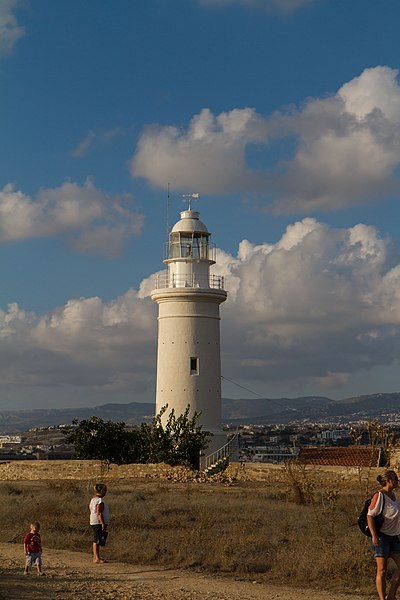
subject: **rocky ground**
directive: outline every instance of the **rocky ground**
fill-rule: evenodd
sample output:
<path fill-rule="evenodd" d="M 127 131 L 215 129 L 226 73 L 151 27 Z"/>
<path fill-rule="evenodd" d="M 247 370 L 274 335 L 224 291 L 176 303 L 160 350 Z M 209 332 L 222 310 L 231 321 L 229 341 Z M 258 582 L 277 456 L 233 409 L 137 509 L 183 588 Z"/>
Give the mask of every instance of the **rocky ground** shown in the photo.
<path fill-rule="evenodd" d="M 113 562 L 97 565 L 92 562 L 90 553 L 84 553 L 50 550 L 46 549 L 43 558 L 44 577 L 38 577 L 33 568 L 27 577 L 23 575 L 24 558 L 22 546 L 10 543 L 1 543 L 0 548 L 0 598 L 6 600 L 20 600 L 24 598 L 46 600 L 161 600 L 329 600 L 366 600 L 365 596 L 354 594 L 345 594 L 325 592 L 309 589 L 298 589 L 285 586 L 272 586 L 253 582 L 243 581 L 185 571 Z"/>

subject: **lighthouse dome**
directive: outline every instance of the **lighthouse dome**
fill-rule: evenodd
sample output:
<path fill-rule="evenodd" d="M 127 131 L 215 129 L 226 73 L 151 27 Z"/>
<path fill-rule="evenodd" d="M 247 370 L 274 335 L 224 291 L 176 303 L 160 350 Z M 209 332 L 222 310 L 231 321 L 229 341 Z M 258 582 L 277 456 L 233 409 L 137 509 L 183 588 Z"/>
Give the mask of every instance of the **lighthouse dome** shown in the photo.
<path fill-rule="evenodd" d="M 190 233 L 195 232 L 199 232 L 208 234 L 208 230 L 204 223 L 199 220 L 199 212 L 191 210 L 185 210 L 180 213 L 181 219 L 172 227 L 171 233 L 185 232 Z"/>

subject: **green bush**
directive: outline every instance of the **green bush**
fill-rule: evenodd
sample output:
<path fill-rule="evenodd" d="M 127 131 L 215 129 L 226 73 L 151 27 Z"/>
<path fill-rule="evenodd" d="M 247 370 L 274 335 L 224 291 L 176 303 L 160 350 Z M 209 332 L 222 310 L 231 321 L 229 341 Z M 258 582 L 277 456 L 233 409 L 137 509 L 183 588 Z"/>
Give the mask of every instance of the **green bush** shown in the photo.
<path fill-rule="evenodd" d="M 162 423 L 162 417 L 167 409 L 166 405 L 153 420 L 151 425 L 143 423 L 139 429 L 127 429 L 124 422 L 117 423 L 110 421 L 106 421 L 94 416 L 87 420 L 74 420 L 73 424 L 76 428 L 67 428 L 66 441 L 74 446 L 75 454 L 78 459 L 89 460 L 101 460 L 109 464 L 150 463 L 164 462 L 171 465 L 189 465 L 193 468 L 198 468 L 200 452 L 206 448 L 208 440 L 211 434 L 202 430 L 202 426 L 198 425 L 199 413 L 195 413 L 192 418 L 189 418 L 189 405 L 184 413 L 176 417 L 173 409 L 170 413 L 164 427 Z"/>

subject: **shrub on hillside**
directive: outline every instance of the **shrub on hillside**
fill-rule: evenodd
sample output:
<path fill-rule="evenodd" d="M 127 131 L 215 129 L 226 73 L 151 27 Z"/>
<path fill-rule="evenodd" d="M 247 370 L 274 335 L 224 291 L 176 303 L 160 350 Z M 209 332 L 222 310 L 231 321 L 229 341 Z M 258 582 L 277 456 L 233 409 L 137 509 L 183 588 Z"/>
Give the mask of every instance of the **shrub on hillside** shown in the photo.
<path fill-rule="evenodd" d="M 163 462 L 172 465 L 186 464 L 198 469 L 199 455 L 207 446 L 208 441 L 211 434 L 202 430 L 202 426 L 198 425 L 198 421 L 200 414 L 196 412 L 192 418 L 189 418 L 189 413 L 190 407 L 188 406 L 183 414 L 176 417 L 173 408 L 164 427 L 162 423 L 162 417 L 167 409 L 166 405 L 154 419 L 151 425 L 143 423 L 140 430 L 141 438 L 140 440 L 141 444 L 142 462 L 152 462 L 156 463 Z"/>
<path fill-rule="evenodd" d="M 127 430 L 124 422 L 118 423 L 110 421 L 105 421 L 93 415 L 90 419 L 79 421 L 75 419 L 72 424 L 77 426 L 75 429 L 69 428 L 67 432 L 66 441 L 74 446 L 76 458 L 86 460 L 100 460 L 118 465 L 136 461 L 139 454 L 139 433 L 134 430 Z"/>
<path fill-rule="evenodd" d="M 111 421 L 106 421 L 94 416 L 89 419 L 80 421 L 74 420 L 75 429 L 69 428 L 67 432 L 66 441 L 74 446 L 75 454 L 78 459 L 91 460 L 101 460 L 110 464 L 149 463 L 155 463 L 164 462 L 171 465 L 189 465 L 193 468 L 198 468 L 200 452 L 207 447 L 208 440 L 211 434 L 205 431 L 198 425 L 199 413 L 195 413 L 192 418 L 189 418 L 189 405 L 182 415 L 176 417 L 173 409 L 169 415 L 165 427 L 162 423 L 162 417 L 167 409 L 166 405 L 153 420 L 151 425 L 143 423 L 139 429 L 126 429 L 125 422 L 115 423 Z"/>

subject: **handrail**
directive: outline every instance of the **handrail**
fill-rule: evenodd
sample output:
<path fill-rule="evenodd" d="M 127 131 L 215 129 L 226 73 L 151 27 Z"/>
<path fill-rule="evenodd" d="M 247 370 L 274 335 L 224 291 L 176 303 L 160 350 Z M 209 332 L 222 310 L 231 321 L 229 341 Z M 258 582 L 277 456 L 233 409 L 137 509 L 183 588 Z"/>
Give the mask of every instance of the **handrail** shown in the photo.
<path fill-rule="evenodd" d="M 156 276 L 156 289 L 173 288 L 209 288 L 223 290 L 224 288 L 224 276 L 214 275 L 215 274 L 201 276 L 201 275 L 193 273 L 181 274 L 169 273 L 168 271 L 164 271 L 163 273 Z"/>
<path fill-rule="evenodd" d="M 239 432 L 237 431 L 231 438 L 227 443 L 217 450 L 209 455 L 205 457 L 204 462 L 205 466 L 205 470 L 206 470 L 214 465 L 222 459 L 230 457 L 236 449 L 236 443 L 238 442 L 239 438 Z M 235 447 L 232 451 L 232 446 L 235 446 Z"/>

